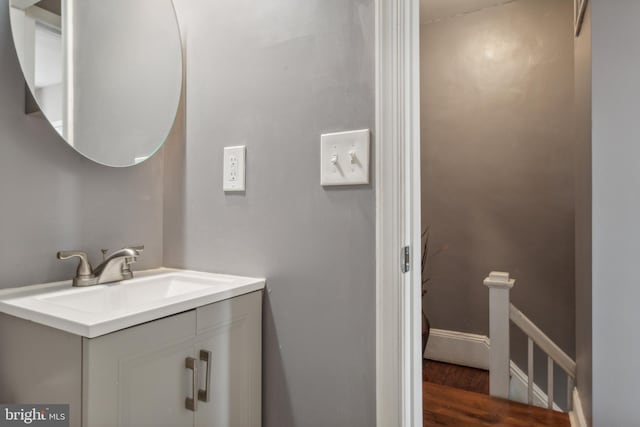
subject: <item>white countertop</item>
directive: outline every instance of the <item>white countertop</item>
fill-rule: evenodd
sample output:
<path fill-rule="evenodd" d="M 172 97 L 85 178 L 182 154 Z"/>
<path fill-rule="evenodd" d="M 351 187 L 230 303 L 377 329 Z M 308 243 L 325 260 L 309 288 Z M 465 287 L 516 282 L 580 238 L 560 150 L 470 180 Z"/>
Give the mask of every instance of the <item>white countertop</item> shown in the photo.
<path fill-rule="evenodd" d="M 264 289 L 265 279 L 161 268 L 134 273 L 134 279 L 109 284 L 84 287 L 73 287 L 70 281 L 59 282 L 8 289 L 0 291 L 0 312 L 89 338 L 93 338 L 126 328 L 248 293 Z"/>

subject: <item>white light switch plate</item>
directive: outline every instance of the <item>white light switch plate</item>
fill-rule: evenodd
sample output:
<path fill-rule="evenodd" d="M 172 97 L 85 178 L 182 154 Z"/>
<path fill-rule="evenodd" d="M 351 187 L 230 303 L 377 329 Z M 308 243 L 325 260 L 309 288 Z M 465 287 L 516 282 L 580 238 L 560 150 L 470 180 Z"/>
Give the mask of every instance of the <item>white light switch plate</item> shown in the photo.
<path fill-rule="evenodd" d="M 224 147 L 223 185 L 223 190 L 226 192 L 240 192 L 245 191 L 245 168 L 246 146 Z"/>
<path fill-rule="evenodd" d="M 321 186 L 369 184 L 370 145 L 370 133 L 369 129 L 362 130 L 325 134 L 321 135 Z"/>

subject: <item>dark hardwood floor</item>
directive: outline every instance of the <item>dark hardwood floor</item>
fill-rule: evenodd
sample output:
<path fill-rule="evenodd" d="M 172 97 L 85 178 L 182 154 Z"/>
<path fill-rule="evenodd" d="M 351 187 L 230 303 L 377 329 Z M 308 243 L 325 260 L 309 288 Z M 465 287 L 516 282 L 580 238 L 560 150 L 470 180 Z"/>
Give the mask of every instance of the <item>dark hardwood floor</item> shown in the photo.
<path fill-rule="evenodd" d="M 570 422 L 567 414 L 548 410 L 502 399 L 493 398 L 488 395 L 488 384 L 489 380 L 487 371 L 430 361 L 424 361 L 423 366 L 423 418 L 425 427 L 438 426 L 473 427 L 503 426 L 524 427 L 538 426 L 569 427 Z"/>
<path fill-rule="evenodd" d="M 425 359 L 423 362 L 423 381 L 448 386 L 478 393 L 489 394 L 489 371 L 444 363 Z"/>

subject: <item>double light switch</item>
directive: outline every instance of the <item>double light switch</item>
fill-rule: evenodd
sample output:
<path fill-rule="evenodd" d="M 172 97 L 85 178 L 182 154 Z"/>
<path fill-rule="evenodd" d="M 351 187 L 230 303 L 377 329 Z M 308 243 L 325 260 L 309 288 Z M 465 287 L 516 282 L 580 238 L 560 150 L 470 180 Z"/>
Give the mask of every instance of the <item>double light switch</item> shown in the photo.
<path fill-rule="evenodd" d="M 325 134 L 321 135 L 321 186 L 369 184 L 370 145 L 370 131 L 367 129 L 354 131 L 342 132 Z"/>

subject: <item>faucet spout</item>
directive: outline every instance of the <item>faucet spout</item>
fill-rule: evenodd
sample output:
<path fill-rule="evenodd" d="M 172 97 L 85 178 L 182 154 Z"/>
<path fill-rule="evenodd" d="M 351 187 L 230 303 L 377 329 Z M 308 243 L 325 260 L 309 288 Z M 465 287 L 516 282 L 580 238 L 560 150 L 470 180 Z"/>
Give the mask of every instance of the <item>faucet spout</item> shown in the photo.
<path fill-rule="evenodd" d="M 134 247 L 127 247 L 114 252 L 105 259 L 100 265 L 95 268 L 94 273 L 97 279 L 97 283 L 100 284 L 108 283 L 125 280 L 133 278 L 133 274 L 130 267 L 133 263 L 137 262 L 137 258 L 144 249 L 144 246 L 138 246 Z"/>

